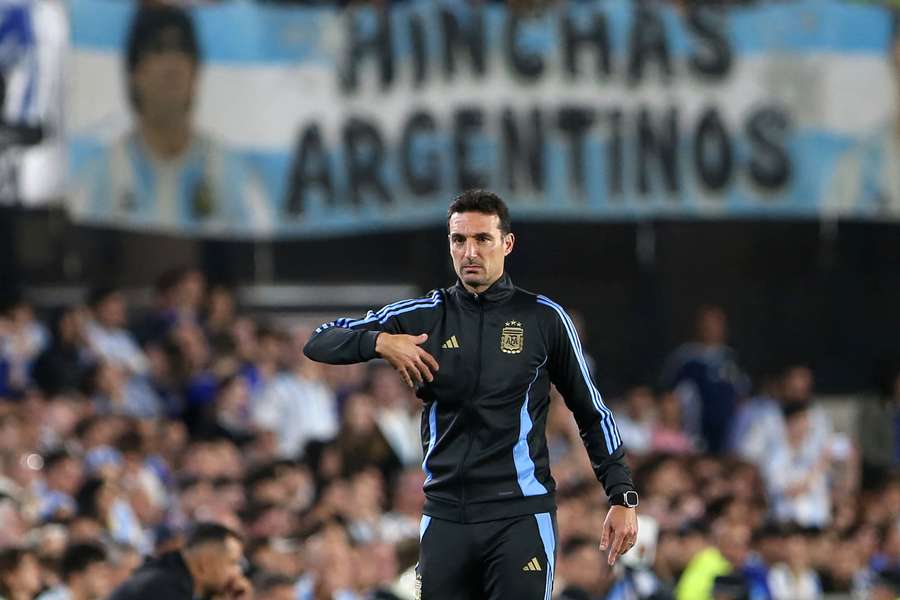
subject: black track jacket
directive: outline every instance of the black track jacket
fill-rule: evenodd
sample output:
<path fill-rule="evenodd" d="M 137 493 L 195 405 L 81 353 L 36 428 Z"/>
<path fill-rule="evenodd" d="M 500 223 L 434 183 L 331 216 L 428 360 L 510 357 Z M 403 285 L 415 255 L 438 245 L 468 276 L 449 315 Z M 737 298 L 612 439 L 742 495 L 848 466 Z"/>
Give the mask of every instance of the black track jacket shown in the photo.
<path fill-rule="evenodd" d="M 596 475 L 609 495 L 634 489 L 615 422 L 592 381 L 575 329 L 567 313 L 552 300 L 515 287 L 506 273 L 486 291 L 475 296 L 458 282 L 450 288 L 438 289 L 421 298 L 393 303 L 360 319 L 339 319 L 319 326 L 303 351 L 312 360 L 333 364 L 356 363 L 376 358 L 375 341 L 380 332 L 429 335 L 422 347 L 436 358 L 440 366 L 433 382 L 418 387 L 417 394 L 425 403 L 422 419 L 426 502 L 424 512 L 432 517 L 460 522 L 478 522 L 555 510 L 555 482 L 551 476 L 545 434 L 551 382 L 556 386 L 574 415 Z"/>

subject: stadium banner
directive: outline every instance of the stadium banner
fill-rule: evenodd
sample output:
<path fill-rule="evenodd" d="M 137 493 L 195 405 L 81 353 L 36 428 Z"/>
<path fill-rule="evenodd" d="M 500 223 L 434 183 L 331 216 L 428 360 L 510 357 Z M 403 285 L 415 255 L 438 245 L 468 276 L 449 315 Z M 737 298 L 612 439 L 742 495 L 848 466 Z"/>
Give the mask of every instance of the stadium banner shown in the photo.
<path fill-rule="evenodd" d="M 486 186 L 509 200 L 516 220 L 621 221 L 660 218 L 819 218 L 823 216 L 900 220 L 899 49 L 894 55 L 890 12 L 876 6 L 832 0 L 805 0 L 719 10 L 704 8 L 681 13 L 670 4 L 624 0 L 560 3 L 539 14 L 517 14 L 500 5 L 457 2 L 410 1 L 389 10 L 289 8 L 234 2 L 151 15 L 136 12 L 134 4 L 105 0 L 70 0 L 72 51 L 67 109 L 72 215 L 85 222 L 216 236 L 315 236 L 442 223 L 449 200 L 461 189 Z"/>

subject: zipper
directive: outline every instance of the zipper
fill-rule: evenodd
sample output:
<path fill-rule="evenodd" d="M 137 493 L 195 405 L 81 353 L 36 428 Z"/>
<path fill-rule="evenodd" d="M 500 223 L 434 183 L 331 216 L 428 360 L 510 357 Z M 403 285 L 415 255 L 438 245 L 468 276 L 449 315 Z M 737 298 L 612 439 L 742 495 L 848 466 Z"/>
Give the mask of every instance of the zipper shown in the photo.
<path fill-rule="evenodd" d="M 473 394 L 473 400 L 464 406 L 463 414 L 464 420 L 464 427 L 463 431 L 467 434 L 467 444 L 459 469 L 460 491 L 460 509 L 462 522 L 466 522 L 465 466 L 466 462 L 471 449 L 473 434 L 468 425 L 468 414 L 476 409 L 472 405 L 478 397 L 478 393 L 480 386 L 480 380 L 482 365 L 482 351 L 484 312 L 484 307 L 483 302 L 480 296 L 475 293 L 475 298 L 479 305 L 480 310 L 478 334 L 478 347 L 477 358 L 476 383 L 475 390 Z"/>

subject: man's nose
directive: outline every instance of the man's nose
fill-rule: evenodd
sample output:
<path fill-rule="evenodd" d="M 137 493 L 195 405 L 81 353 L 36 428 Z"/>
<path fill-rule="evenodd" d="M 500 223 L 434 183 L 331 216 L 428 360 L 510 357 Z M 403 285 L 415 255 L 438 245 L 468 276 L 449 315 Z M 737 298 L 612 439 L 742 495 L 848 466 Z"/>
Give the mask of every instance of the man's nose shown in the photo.
<path fill-rule="evenodd" d="M 472 241 L 468 242 L 467 241 L 465 255 L 468 258 L 472 258 L 477 257 L 478 253 L 477 252 L 477 244 Z"/>

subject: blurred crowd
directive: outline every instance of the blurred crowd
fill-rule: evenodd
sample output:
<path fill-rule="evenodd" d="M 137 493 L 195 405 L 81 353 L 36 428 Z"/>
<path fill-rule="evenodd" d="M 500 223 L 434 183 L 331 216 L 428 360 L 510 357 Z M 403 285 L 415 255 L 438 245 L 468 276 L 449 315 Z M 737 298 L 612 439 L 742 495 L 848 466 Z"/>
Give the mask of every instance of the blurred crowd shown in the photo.
<path fill-rule="evenodd" d="M 169 271 L 156 282 L 152 306 L 138 311 L 119 288 L 93 289 L 83 303 L 38 313 L 23 295 L 8 293 L 0 312 L 0 597 L 9 600 L 103 599 L 146 558 L 181 548 L 188 525 L 200 521 L 218 522 L 241 534 L 255 598 L 272 600 L 412 598 L 422 502 L 421 403 L 386 363 L 331 367 L 309 361 L 300 352 L 314 324 L 275 320 L 241 311 L 231 288 L 209 284 L 199 270 L 188 268 Z M 697 339 L 673 351 L 658 382 L 630 389 L 621 399 L 610 399 L 642 498 L 639 546 L 612 570 L 596 547 L 607 507 L 601 486 L 595 481 L 572 416 L 559 398 L 553 398 L 547 433 L 558 491 L 559 552 L 555 595 L 570 600 L 820 598 L 832 592 L 877 600 L 900 597 L 900 377 L 896 376 L 877 397 L 861 399 L 857 431 L 836 432 L 828 409 L 815 402 L 813 373 L 804 365 L 791 365 L 753 386 L 727 344 L 727 318 L 720 308 L 706 306 L 698 314 Z"/>

